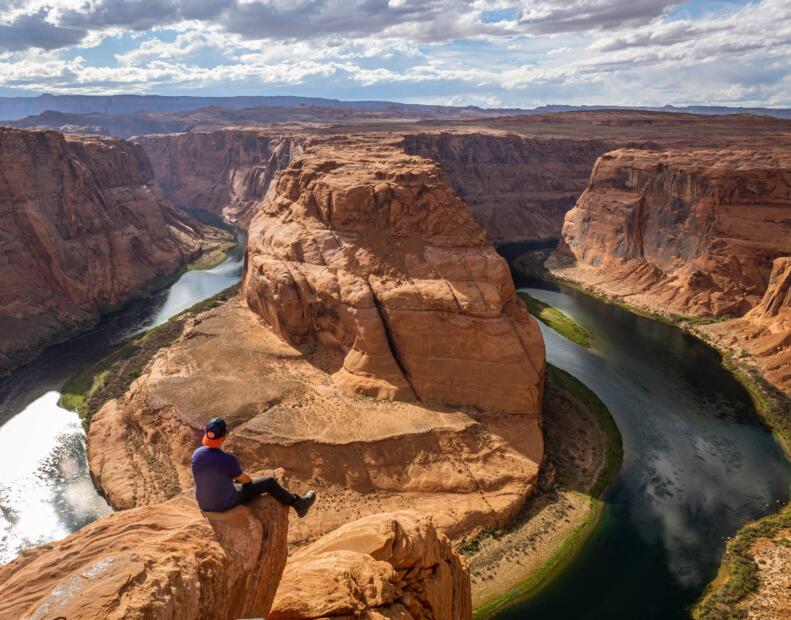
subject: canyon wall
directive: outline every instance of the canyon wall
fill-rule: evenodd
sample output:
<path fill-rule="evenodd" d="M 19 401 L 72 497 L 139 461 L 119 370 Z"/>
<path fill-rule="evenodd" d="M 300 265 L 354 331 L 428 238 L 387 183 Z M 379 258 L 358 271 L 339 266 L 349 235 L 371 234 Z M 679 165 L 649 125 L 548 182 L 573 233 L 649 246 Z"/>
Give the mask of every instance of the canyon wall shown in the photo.
<path fill-rule="evenodd" d="M 571 208 L 584 189 L 596 158 L 612 148 L 610 143 L 596 139 L 561 139 L 529 137 L 506 133 L 479 132 L 455 133 L 442 132 L 404 135 L 404 147 L 407 153 L 423 156 L 438 163 L 456 194 L 467 203 L 476 219 L 486 231 L 491 241 L 499 243 L 555 238 L 559 237 L 565 213 Z"/>
<path fill-rule="evenodd" d="M 242 300 L 234 299 L 191 320 L 178 342 L 160 351 L 123 397 L 109 402 L 93 417 L 87 444 L 92 475 L 116 509 L 161 501 L 193 485 L 188 461 L 208 417 L 224 416 L 230 428 L 226 445 L 248 469 L 283 468 L 283 479 L 297 491 L 317 487 L 321 499 L 307 518 L 292 524 L 289 534 L 292 543 L 306 543 L 354 519 L 377 512 L 410 509 L 433 515 L 435 527 L 454 538 L 481 526 L 502 525 L 513 518 L 535 486 L 543 449 L 540 417 L 545 353 L 539 329 L 515 294 L 506 263 L 485 241 L 485 234 L 430 161 L 402 153 L 393 143 L 339 139 L 311 146 L 282 173 L 251 223 Z"/>
<path fill-rule="evenodd" d="M 761 371 L 765 378 L 791 398 L 791 257 L 783 257 L 775 260 L 767 288 L 760 303 L 741 318 L 699 327 L 703 332 L 714 338 L 717 342 L 737 351 L 745 351 Z"/>
<path fill-rule="evenodd" d="M 224 513 L 201 513 L 193 497 L 182 495 L 168 502 L 107 515 L 60 541 L 23 551 L 20 557 L 0 568 L 0 618 L 200 619 L 214 620 L 268 616 L 287 558 L 287 508 L 266 497 Z"/>
<path fill-rule="evenodd" d="M 266 135 L 254 130 L 222 130 L 220 131 L 141 136 L 133 140 L 142 145 L 150 159 L 156 178 L 168 199 L 177 207 L 183 209 L 197 209 L 209 211 L 242 228 L 246 228 L 253 214 L 253 206 L 263 198 L 270 184 L 281 169 L 287 166 L 293 154 L 300 151 L 299 141 L 287 137 Z"/>
<path fill-rule="evenodd" d="M 644 151 L 623 149 L 606 154 L 596 162 L 589 185 L 572 210 L 567 214 L 563 230 L 564 240 L 577 265 L 556 272 L 637 306 L 662 313 L 696 316 L 743 315 L 762 301 L 775 258 L 791 255 L 791 158 L 786 150 L 748 150 Z"/>
<path fill-rule="evenodd" d="M 142 148 L 125 141 L 107 138 L 69 137 L 50 131 L 30 131 L 0 128 L 0 283 L 0 374 L 29 359 L 43 347 L 96 323 L 100 315 L 158 286 L 202 249 L 202 226 L 175 210 L 161 194 Z"/>

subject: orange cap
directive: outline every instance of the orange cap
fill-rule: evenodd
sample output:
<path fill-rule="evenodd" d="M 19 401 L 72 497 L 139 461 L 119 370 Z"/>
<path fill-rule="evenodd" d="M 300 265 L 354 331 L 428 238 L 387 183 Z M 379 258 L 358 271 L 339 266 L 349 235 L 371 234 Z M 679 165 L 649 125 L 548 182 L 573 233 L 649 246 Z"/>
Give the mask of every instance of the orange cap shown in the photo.
<path fill-rule="evenodd" d="M 203 445 L 211 448 L 215 448 L 219 447 L 222 443 L 225 437 L 216 438 L 216 439 L 209 438 L 207 434 L 204 434 L 202 441 Z"/>

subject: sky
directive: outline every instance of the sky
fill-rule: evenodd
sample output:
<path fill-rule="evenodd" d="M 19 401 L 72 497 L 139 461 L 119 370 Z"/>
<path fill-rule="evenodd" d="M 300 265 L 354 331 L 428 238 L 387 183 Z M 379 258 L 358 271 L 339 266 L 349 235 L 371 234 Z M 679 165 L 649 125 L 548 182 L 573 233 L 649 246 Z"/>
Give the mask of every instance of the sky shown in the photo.
<path fill-rule="evenodd" d="M 534 107 L 549 104 L 791 106 L 791 0 L 490 0 L 57 0 L 0 0 L 0 95 L 69 94 L 252 95 L 292 95 L 491 107 Z"/>

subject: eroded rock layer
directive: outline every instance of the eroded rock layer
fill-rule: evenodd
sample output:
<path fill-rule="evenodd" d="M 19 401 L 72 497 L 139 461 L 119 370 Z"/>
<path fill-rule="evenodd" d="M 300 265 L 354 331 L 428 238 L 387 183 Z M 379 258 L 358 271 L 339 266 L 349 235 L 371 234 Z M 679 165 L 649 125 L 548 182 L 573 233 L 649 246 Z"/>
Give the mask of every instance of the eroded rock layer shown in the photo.
<path fill-rule="evenodd" d="M 142 145 L 151 160 L 156 178 L 168 199 L 180 209 L 196 209 L 210 211 L 243 228 L 247 227 L 252 216 L 253 206 L 263 198 L 270 184 L 280 170 L 286 166 L 294 153 L 300 150 L 298 141 L 276 135 L 272 136 L 253 130 L 223 130 L 218 131 L 142 136 L 134 139 Z"/>
<path fill-rule="evenodd" d="M 161 284 L 201 249 L 201 228 L 189 218 L 177 212 L 162 196 L 142 148 L 125 141 L 107 138 L 69 137 L 50 131 L 30 131 L 0 128 L 0 283 L 0 374 L 31 357 L 42 347 L 93 324 L 101 314 Z"/>
<path fill-rule="evenodd" d="M 242 296 L 283 338 L 295 344 L 320 342 L 344 353 L 343 363 L 332 374 L 337 385 L 350 392 L 389 399 L 433 401 L 538 416 L 544 369 L 544 347 L 537 325 L 517 298 L 507 265 L 487 242 L 483 230 L 445 182 L 434 162 L 405 154 L 382 143 L 343 143 L 339 140 L 327 145 L 316 145 L 285 169 L 251 224 Z"/>
<path fill-rule="evenodd" d="M 162 619 L 200 618 L 209 620 L 262 617 L 268 614 L 287 559 L 287 509 L 270 498 L 261 498 L 251 504 L 223 513 L 201 513 L 192 497 L 181 496 L 168 502 L 108 515 L 60 541 L 24 551 L 20 557 L 0 568 L 0 618 L 53 618 Z"/>
<path fill-rule="evenodd" d="M 757 365 L 766 379 L 782 390 L 791 398 L 791 257 L 783 257 L 775 260 L 767 289 L 760 303 L 741 318 L 730 321 L 703 326 L 700 329 L 716 339 L 720 343 L 737 350 L 745 351 Z"/>
<path fill-rule="evenodd" d="M 471 618 L 472 612 L 469 575 L 463 560 L 454 552 L 449 540 L 435 530 L 429 518 L 414 512 L 403 512 L 373 515 L 341 527 L 293 555 L 289 560 L 272 609 L 271 620 L 301 620 L 342 617 L 395 618 L 406 620 L 463 620 Z"/>
<path fill-rule="evenodd" d="M 610 143 L 601 140 L 536 138 L 507 133 L 457 132 L 406 134 L 404 144 L 406 152 L 431 159 L 439 164 L 453 189 L 467 204 L 492 241 L 498 243 L 555 238 L 559 236 L 565 214 L 574 204 L 584 189 L 596 158 L 612 148 Z"/>
<path fill-rule="evenodd" d="M 588 188 L 566 217 L 563 233 L 565 241 L 577 264 L 575 268 L 556 270 L 563 275 L 635 305 L 663 313 L 697 316 L 742 315 L 759 304 L 765 294 L 774 259 L 791 254 L 791 158 L 786 150 L 749 150 L 652 151 L 620 150 L 606 154 L 597 161 Z"/>

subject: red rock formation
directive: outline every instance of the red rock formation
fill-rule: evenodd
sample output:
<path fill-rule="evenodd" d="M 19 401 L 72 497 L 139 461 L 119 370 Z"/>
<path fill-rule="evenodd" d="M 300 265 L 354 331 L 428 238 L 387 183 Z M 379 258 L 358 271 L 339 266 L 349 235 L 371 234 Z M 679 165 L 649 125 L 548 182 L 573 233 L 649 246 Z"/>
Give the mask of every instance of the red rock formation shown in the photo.
<path fill-rule="evenodd" d="M 375 514 L 344 526 L 295 553 L 289 560 L 272 609 L 271 620 L 295 620 L 337 617 L 399 618 L 405 620 L 463 620 L 471 618 L 472 612 L 469 574 L 463 560 L 454 552 L 448 539 L 434 529 L 429 518 L 414 512 L 399 512 L 388 514 Z"/>
<path fill-rule="evenodd" d="M 175 211 L 160 193 L 142 148 L 121 140 L 66 136 L 50 131 L 27 131 L 0 127 L 0 265 L 0 373 L 32 357 L 40 348 L 93 324 L 101 314 L 161 284 L 201 249 L 201 233 L 196 223 Z"/>
<path fill-rule="evenodd" d="M 661 152 L 617 150 L 598 159 L 587 190 L 567 215 L 562 235 L 578 263 L 578 268 L 557 270 L 558 274 L 574 279 L 635 305 L 659 312 L 698 316 L 741 315 L 759 303 L 766 290 L 773 259 L 791 254 L 791 158 L 786 150 L 710 150 Z"/>
<path fill-rule="evenodd" d="M 612 148 L 610 143 L 594 139 L 569 139 L 535 138 L 513 134 L 472 132 L 458 133 L 443 132 L 406 135 L 403 140 L 406 152 L 431 159 L 439 164 L 453 189 L 467 204 L 492 241 L 502 243 L 559 237 L 564 215 L 573 205 L 584 189 L 596 158 Z"/>
<path fill-rule="evenodd" d="M 753 359 L 767 380 L 782 390 L 791 398 L 791 257 L 783 257 L 775 260 L 767 289 L 760 303 L 743 317 L 735 320 L 701 327 L 703 331 L 716 338 L 718 342 L 734 349 L 746 351 Z"/>
<path fill-rule="evenodd" d="M 239 507 L 225 513 L 201 513 L 192 497 L 181 496 L 168 502 L 108 515 L 60 541 L 24 551 L 20 557 L 0 568 L 0 618 L 48 618 L 165 619 L 190 618 L 211 620 L 260 617 L 268 614 L 287 559 L 287 509 L 269 498 L 258 499 L 249 506 Z"/>
<path fill-rule="evenodd" d="M 168 198 L 179 208 L 207 210 L 223 217 L 228 221 L 243 228 L 247 227 L 252 216 L 252 207 L 263 198 L 270 184 L 281 169 L 288 165 L 294 151 L 300 151 L 297 141 L 289 138 L 268 135 L 252 130 L 223 130 L 211 132 L 143 136 L 134 139 L 144 148 L 152 163 L 156 178 Z"/>
<path fill-rule="evenodd" d="M 464 204 L 449 190 L 433 161 L 406 155 L 381 143 L 354 143 L 346 145 L 339 142 L 315 146 L 285 169 L 251 224 L 242 294 L 251 308 L 291 343 L 321 342 L 342 351 L 346 357 L 333 374 L 336 384 L 350 392 L 390 399 L 433 401 L 536 416 L 540 410 L 544 365 L 543 342 L 534 320 L 517 300 L 507 264 L 486 242 L 485 235 Z"/>

